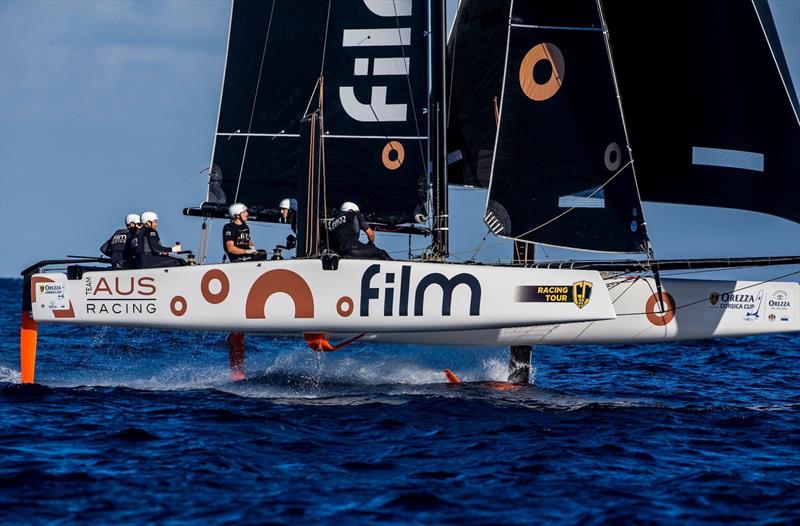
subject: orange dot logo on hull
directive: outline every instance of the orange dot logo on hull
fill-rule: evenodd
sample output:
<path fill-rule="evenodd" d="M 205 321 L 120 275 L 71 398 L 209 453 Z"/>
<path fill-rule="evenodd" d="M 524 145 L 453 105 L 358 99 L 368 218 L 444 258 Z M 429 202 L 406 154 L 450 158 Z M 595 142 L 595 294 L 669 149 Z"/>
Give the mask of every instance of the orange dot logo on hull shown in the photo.
<path fill-rule="evenodd" d="M 541 43 L 530 49 L 523 59 L 519 71 L 519 82 L 522 90 L 526 96 L 535 101 L 543 101 L 549 99 L 559 91 L 564 79 L 565 65 L 563 55 L 557 46 L 549 43 Z M 545 83 L 538 83 L 534 77 L 534 68 L 542 60 L 549 62 L 552 69 L 550 77 Z"/>
<path fill-rule="evenodd" d="M 228 277 L 222 270 L 216 269 L 212 269 L 204 274 L 201 281 L 201 292 L 204 299 L 211 304 L 218 304 L 226 299 L 230 289 L 230 285 Z M 213 281 L 218 281 L 220 284 L 220 290 L 216 293 L 211 291 L 210 286 Z"/>
<path fill-rule="evenodd" d="M 336 306 L 337 312 L 340 316 L 345 317 L 349 317 L 352 313 L 354 308 L 354 304 L 352 299 L 347 296 L 342 296 L 338 301 Z"/>
<path fill-rule="evenodd" d="M 187 309 L 187 303 L 185 298 L 181 296 L 175 296 L 170 303 L 170 309 L 173 315 L 178 317 L 182 316 L 186 313 Z"/>
<path fill-rule="evenodd" d="M 245 315 L 246 319 L 266 319 L 265 310 L 267 300 L 275 293 L 285 293 L 293 300 L 295 308 L 295 318 L 314 318 L 314 302 L 311 289 L 303 278 L 294 272 L 284 269 L 277 269 L 266 272 L 257 279 L 251 287 L 246 300 Z"/>
<path fill-rule="evenodd" d="M 660 306 L 658 300 L 658 295 L 655 293 L 650 296 L 646 301 L 645 312 L 648 320 L 655 326 L 664 326 L 671 322 L 675 315 L 675 302 L 673 297 L 669 293 L 662 292 L 661 296 L 664 306 L 665 311 L 660 313 Z M 655 312 L 655 309 L 658 304 L 659 312 Z"/>

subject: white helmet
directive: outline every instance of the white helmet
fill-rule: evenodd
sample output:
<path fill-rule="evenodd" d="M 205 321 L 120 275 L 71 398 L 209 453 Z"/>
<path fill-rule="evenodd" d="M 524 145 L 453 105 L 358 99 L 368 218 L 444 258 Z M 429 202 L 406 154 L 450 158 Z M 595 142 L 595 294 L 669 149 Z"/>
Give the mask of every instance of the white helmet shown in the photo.
<path fill-rule="evenodd" d="M 156 220 L 157 222 L 158 218 L 158 217 L 156 213 L 151 211 L 147 211 L 141 214 L 141 222 L 143 223 L 147 223 Z"/>
<path fill-rule="evenodd" d="M 236 216 L 241 214 L 247 210 L 247 205 L 240 203 L 234 203 L 229 207 L 228 212 L 231 218 L 235 218 Z"/>
<path fill-rule="evenodd" d="M 131 213 L 126 216 L 125 220 L 125 224 L 126 226 L 132 224 L 130 223 L 139 224 L 141 223 L 141 219 L 139 215 L 134 213 Z"/>
<path fill-rule="evenodd" d="M 345 202 L 341 205 L 340 210 L 342 212 L 347 212 L 351 211 L 358 212 L 360 211 L 358 206 L 355 203 L 351 202 Z"/>
<path fill-rule="evenodd" d="M 280 202 L 279 207 L 281 209 L 296 209 L 296 203 L 294 199 L 286 198 L 285 198 Z"/>

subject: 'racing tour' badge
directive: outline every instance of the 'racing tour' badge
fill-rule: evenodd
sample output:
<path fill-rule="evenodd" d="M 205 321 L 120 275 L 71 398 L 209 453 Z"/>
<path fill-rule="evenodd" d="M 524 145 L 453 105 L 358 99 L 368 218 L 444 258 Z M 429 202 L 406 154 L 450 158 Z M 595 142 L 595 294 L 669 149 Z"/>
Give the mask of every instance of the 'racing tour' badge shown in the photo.
<path fill-rule="evenodd" d="M 567 303 L 571 302 L 581 309 L 589 303 L 593 284 L 587 281 L 576 282 L 571 285 L 530 285 L 518 286 L 516 289 L 516 301 L 520 302 Z"/>

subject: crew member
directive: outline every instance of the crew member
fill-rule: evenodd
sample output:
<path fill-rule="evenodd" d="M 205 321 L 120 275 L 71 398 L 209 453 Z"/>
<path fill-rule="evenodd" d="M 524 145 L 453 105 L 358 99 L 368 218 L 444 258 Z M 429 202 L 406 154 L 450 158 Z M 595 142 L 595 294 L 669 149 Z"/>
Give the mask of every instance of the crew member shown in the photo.
<path fill-rule="evenodd" d="M 182 266 L 188 264 L 183 259 L 169 256 L 169 252 L 174 252 L 179 250 L 178 246 L 170 247 L 165 247 L 161 245 L 159 235 L 157 231 L 158 225 L 158 217 L 156 213 L 149 211 L 141 214 L 142 226 L 137 232 L 133 241 L 132 245 L 135 257 L 135 264 L 136 268 L 156 268 Z"/>
<path fill-rule="evenodd" d="M 265 250 L 257 250 L 251 238 L 249 228 L 246 223 L 249 216 L 246 205 L 239 203 L 235 203 L 229 207 L 228 212 L 231 217 L 231 221 L 223 227 L 223 242 L 225 252 L 231 262 L 238 262 L 260 260 L 266 260 L 267 255 Z"/>
<path fill-rule="evenodd" d="M 115 270 L 130 268 L 133 264 L 133 258 L 132 241 L 141 223 L 140 216 L 134 213 L 126 215 L 125 222 L 126 227 L 115 231 L 109 239 L 100 247 L 100 251 L 105 255 L 111 257 L 111 267 Z"/>
<path fill-rule="evenodd" d="M 293 250 L 296 246 L 296 240 L 297 220 L 296 205 L 294 200 L 289 198 L 285 198 L 280 202 L 279 207 L 281 216 L 278 223 L 290 224 L 292 232 L 286 239 L 286 247 Z"/>
<path fill-rule="evenodd" d="M 335 218 L 331 220 L 328 226 L 332 248 L 340 255 L 345 258 L 364 259 L 377 259 L 388 260 L 392 259 L 387 252 L 375 246 L 375 235 L 356 204 L 351 202 L 344 202 L 340 208 L 340 214 Z M 370 244 L 359 242 L 359 236 L 362 229 L 366 234 Z"/>

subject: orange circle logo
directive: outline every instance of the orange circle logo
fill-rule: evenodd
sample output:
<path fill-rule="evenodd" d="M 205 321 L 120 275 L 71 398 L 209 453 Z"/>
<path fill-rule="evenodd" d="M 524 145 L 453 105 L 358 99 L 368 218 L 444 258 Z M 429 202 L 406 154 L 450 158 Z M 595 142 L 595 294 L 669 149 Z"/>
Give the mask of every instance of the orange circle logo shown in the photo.
<path fill-rule="evenodd" d="M 382 154 L 382 161 L 385 167 L 390 170 L 397 170 L 403 163 L 405 154 L 403 145 L 397 141 L 391 141 L 385 145 Z"/>
<path fill-rule="evenodd" d="M 531 48 L 525 56 L 520 66 L 519 75 L 520 86 L 526 96 L 535 101 L 545 101 L 557 93 L 563 82 L 565 66 L 563 55 L 557 46 L 549 43 L 542 43 Z M 552 68 L 550 78 L 543 84 L 536 82 L 533 75 L 536 64 L 543 60 L 549 61 Z"/>
<path fill-rule="evenodd" d="M 658 302 L 658 297 L 656 293 L 652 294 L 647 300 L 645 310 L 648 321 L 657 326 L 664 326 L 671 322 L 675 315 L 675 302 L 673 297 L 669 293 L 662 292 L 661 295 L 664 305 L 665 312 L 661 313 L 659 304 L 659 313 L 654 312 Z"/>
<path fill-rule="evenodd" d="M 353 311 L 354 305 L 353 301 L 350 297 L 344 296 L 338 300 L 336 307 L 338 314 L 343 317 L 347 317 L 351 315 Z"/>
<path fill-rule="evenodd" d="M 170 303 L 170 309 L 173 315 L 180 317 L 186 313 L 187 309 L 187 303 L 185 298 L 181 296 L 175 296 Z"/>
<path fill-rule="evenodd" d="M 217 269 L 212 269 L 205 273 L 201 281 L 201 292 L 205 300 L 212 304 L 218 304 L 225 300 L 229 292 L 230 286 L 227 275 L 221 270 Z M 219 281 L 220 285 L 220 289 L 219 292 L 215 293 L 210 290 L 210 285 L 212 281 Z"/>

